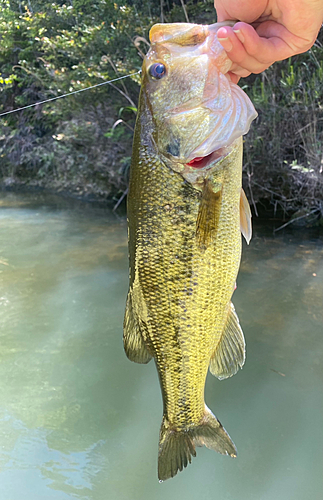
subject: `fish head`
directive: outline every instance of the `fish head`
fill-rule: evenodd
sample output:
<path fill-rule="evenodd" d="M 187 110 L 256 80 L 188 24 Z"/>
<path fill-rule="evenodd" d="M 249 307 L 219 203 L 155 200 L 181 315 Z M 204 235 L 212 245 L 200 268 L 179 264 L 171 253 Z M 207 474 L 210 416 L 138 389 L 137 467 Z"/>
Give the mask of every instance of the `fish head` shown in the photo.
<path fill-rule="evenodd" d="M 173 24 L 158 24 L 152 27 L 150 34 L 151 47 L 143 62 L 142 81 L 142 89 L 145 95 L 145 101 L 150 110 L 153 122 L 153 141 L 158 152 L 173 169 L 182 173 L 192 169 L 203 169 L 207 168 L 226 153 L 228 148 L 235 140 L 248 132 L 251 122 L 257 114 L 248 96 L 236 85 L 232 83 L 229 74 L 232 63 L 216 37 L 218 29 L 226 23 L 218 23 L 211 25 L 199 25 L 187 23 L 175 23 Z"/>

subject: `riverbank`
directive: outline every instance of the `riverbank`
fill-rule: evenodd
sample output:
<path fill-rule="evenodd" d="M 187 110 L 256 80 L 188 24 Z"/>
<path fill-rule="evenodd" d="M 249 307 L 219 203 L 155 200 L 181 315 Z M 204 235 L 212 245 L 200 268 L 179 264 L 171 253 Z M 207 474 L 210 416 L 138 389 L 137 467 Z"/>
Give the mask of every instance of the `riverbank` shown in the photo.
<path fill-rule="evenodd" d="M 112 5 L 94 1 L 89 5 L 68 7 L 57 3 L 39 3 L 34 0 L 32 13 L 1 7 L 2 29 L 6 34 L 6 43 L 2 48 L 0 96 L 1 111 L 7 111 L 70 92 L 74 92 L 131 73 L 132 77 L 113 84 L 113 88 L 107 85 L 0 118 L 0 185 L 5 189 L 44 189 L 71 197 L 100 200 L 114 206 L 126 196 L 131 155 L 132 139 L 139 88 L 139 71 L 143 54 L 147 49 L 148 32 L 151 25 L 160 20 L 160 2 L 151 2 L 151 10 L 138 12 L 135 2 L 125 7 L 116 3 Z M 323 219 L 323 121 L 322 117 L 323 37 L 322 31 L 315 46 L 307 53 L 276 64 L 261 75 L 255 75 L 240 81 L 240 85 L 248 94 L 259 113 L 244 141 L 243 186 L 255 214 L 261 211 L 262 204 L 270 206 L 269 214 L 287 219 L 293 217 L 300 222 L 320 223 Z M 213 3 L 207 0 L 206 3 L 187 3 L 185 7 L 190 22 L 209 23 L 216 21 Z M 163 17 L 166 22 L 186 21 L 182 5 L 164 5 Z M 111 19 L 111 24 L 104 23 L 101 19 Z"/>

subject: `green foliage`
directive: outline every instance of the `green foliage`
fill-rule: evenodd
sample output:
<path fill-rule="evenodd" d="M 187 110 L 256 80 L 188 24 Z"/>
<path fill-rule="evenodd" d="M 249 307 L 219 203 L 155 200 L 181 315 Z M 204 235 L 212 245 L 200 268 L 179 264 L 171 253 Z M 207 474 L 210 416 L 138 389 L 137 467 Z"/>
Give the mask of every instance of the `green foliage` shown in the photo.
<path fill-rule="evenodd" d="M 65 92 L 69 92 L 122 75 L 140 68 L 142 62 L 132 41 L 133 37 L 139 34 L 143 37 L 142 27 L 134 10 L 121 4 L 105 1 L 88 2 L 84 0 L 71 5 L 43 2 L 39 4 L 36 1 L 32 13 L 29 8 L 29 0 L 24 7 L 24 12 L 14 11 L 9 7 L 2 8 L 0 27 L 3 42 L 0 49 L 1 77 L 5 84 L 1 89 L 3 108 L 27 105 L 34 98 L 43 99 Z"/>
<path fill-rule="evenodd" d="M 279 206 L 287 213 L 295 212 L 302 207 L 323 216 L 323 137 L 322 102 L 323 52 L 322 44 L 323 38 L 321 33 L 315 45 L 309 52 L 275 64 L 262 74 L 250 77 L 249 81 L 244 82 L 245 89 L 254 103 L 259 115 L 245 139 L 246 160 L 245 165 L 245 181 L 256 200 L 268 198 L 275 207 Z"/>
<path fill-rule="evenodd" d="M 4 112 L 78 90 L 128 74 L 137 72 L 141 66 L 141 57 L 133 40 L 138 36 L 146 38 L 152 19 L 150 14 L 139 16 L 135 5 L 130 6 L 119 0 L 113 2 L 109 0 L 83 0 L 47 2 L 34 0 L 20 1 L 3 0 L 0 4 L 0 36 L 0 112 Z M 64 176 L 69 179 L 73 190 L 73 181 L 70 164 L 76 172 L 78 160 L 85 170 L 93 171 L 94 149 L 100 141 L 108 151 L 119 151 L 119 146 L 108 141 L 105 136 L 115 122 L 119 111 L 128 125 L 127 133 L 117 128 L 119 133 L 113 140 L 127 142 L 124 152 L 129 155 L 128 149 L 131 142 L 129 128 L 133 127 L 135 106 L 138 94 L 139 74 L 112 86 L 104 86 L 47 104 L 3 117 L 0 121 L 0 147 L 1 161 L 0 177 L 22 182 L 30 180 L 56 181 Z M 75 151 L 76 145 L 69 134 L 67 140 L 64 133 L 68 123 L 73 124 L 76 119 L 78 130 L 77 135 L 88 153 L 81 155 Z M 95 136 L 87 131 L 88 115 L 96 115 L 93 121 L 98 125 Z M 107 178 L 116 177 L 110 170 L 117 167 L 111 159 L 106 162 Z M 115 191 L 124 189 L 124 179 L 120 177 L 120 183 L 113 181 Z M 111 192 L 111 185 L 107 185 L 106 192 Z M 102 108 L 107 113 L 102 118 Z M 56 140 L 64 134 L 64 140 Z"/>

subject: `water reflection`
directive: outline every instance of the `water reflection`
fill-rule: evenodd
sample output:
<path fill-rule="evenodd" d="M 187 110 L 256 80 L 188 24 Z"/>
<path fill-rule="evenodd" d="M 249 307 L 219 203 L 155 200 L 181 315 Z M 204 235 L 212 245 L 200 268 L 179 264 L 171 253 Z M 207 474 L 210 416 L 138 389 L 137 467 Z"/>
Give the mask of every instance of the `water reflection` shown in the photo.
<path fill-rule="evenodd" d="M 251 500 L 320 499 L 323 483 L 321 472 L 323 456 L 321 425 L 323 409 L 322 383 L 323 259 L 323 241 L 317 235 L 304 239 L 300 233 L 287 232 L 273 236 L 262 228 L 257 230 L 249 248 L 245 248 L 234 301 L 247 339 L 248 353 L 246 367 L 232 379 L 220 382 L 210 376 L 207 382 L 206 397 L 209 405 L 228 430 L 238 447 L 238 459 L 232 460 L 201 448 L 191 468 L 159 486 L 156 475 L 158 435 L 162 409 L 161 398 L 154 364 L 141 366 L 129 362 L 124 355 L 122 345 L 122 322 L 128 277 L 125 218 L 118 219 L 105 209 L 52 198 L 6 195 L 0 199 L 1 242 L 0 247 L 0 444 L 0 500 L 87 499 L 92 500 L 205 499 Z"/>

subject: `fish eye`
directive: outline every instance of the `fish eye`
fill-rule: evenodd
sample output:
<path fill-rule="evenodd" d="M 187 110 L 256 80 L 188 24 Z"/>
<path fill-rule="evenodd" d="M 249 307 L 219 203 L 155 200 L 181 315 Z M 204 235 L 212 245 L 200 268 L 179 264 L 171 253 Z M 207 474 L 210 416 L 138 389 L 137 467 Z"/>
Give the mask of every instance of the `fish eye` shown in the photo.
<path fill-rule="evenodd" d="M 155 79 L 161 79 L 166 73 L 166 68 L 164 64 L 160 63 L 155 63 L 150 66 L 148 71 L 149 71 L 150 76 Z"/>

